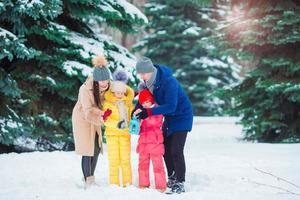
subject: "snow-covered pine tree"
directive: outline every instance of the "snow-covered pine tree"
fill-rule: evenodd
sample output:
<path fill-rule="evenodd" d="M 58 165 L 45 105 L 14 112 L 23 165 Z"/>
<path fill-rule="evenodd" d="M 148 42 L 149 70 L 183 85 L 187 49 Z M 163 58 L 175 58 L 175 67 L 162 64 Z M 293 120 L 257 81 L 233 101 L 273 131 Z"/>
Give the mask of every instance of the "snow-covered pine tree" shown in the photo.
<path fill-rule="evenodd" d="M 300 5 L 299 1 L 288 0 L 284 1 L 273 1 L 251 0 L 245 1 L 233 0 L 231 6 L 233 11 L 222 24 L 225 34 L 223 38 L 227 46 L 229 52 L 235 54 L 238 58 L 255 64 L 256 68 L 248 73 L 242 83 L 226 92 L 229 96 L 235 96 L 235 106 L 233 113 L 242 115 L 242 123 L 244 127 L 245 135 L 245 139 L 263 142 L 300 142 L 300 52 L 297 50 L 300 49 Z"/>
<path fill-rule="evenodd" d="M 230 103 L 216 97 L 211 94 L 217 89 L 230 84 L 238 78 L 238 68 L 231 58 L 226 56 L 220 57 L 215 51 L 215 47 L 209 43 L 207 38 L 213 34 L 215 34 L 214 29 L 217 25 L 214 17 L 217 13 L 210 5 L 206 4 L 202 5 L 201 3 L 209 1 L 193 0 L 185 0 L 181 1 L 173 0 L 149 0 L 145 7 L 145 13 L 150 20 L 147 29 L 149 34 L 134 46 L 136 50 L 145 49 L 145 55 L 151 58 L 154 63 L 164 64 L 170 67 L 175 71 L 175 75 L 179 80 L 188 94 L 192 102 L 195 115 L 216 115 L 222 113 L 223 108 L 228 106 Z"/>
<path fill-rule="evenodd" d="M 137 80 L 131 75 L 134 68 L 134 56 L 125 49 L 113 42 L 109 36 L 101 34 L 96 27 L 99 23 L 108 25 L 129 33 L 135 32 L 135 27 L 146 23 L 147 19 L 136 7 L 124 0 L 95 0 L 91 1 L 83 0 L 68 0 L 64 1 L 58 0 L 40 1 L 20 0 L 14 1 L 9 0 L 0 2 L 0 144 L 9 145 L 24 146 L 41 150 L 70 149 L 72 143 L 71 112 L 77 98 L 78 88 L 92 70 L 90 60 L 96 54 L 103 53 L 107 56 L 111 70 L 118 68 L 125 68 L 131 76 L 131 84 Z"/>

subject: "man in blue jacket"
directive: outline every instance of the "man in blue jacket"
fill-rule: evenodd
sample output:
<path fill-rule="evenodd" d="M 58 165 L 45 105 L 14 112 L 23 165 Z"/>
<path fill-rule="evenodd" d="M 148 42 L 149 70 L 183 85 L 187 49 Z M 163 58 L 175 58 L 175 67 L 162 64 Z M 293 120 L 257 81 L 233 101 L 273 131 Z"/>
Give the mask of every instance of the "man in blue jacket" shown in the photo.
<path fill-rule="evenodd" d="M 180 193 L 185 192 L 184 184 L 185 180 L 185 171 L 186 171 L 184 155 L 184 147 L 187 135 L 188 132 L 192 130 L 193 116 L 192 106 L 188 97 L 183 90 L 176 78 L 172 74 L 172 70 L 166 66 L 160 65 L 153 65 L 151 60 L 149 58 L 143 57 L 136 63 L 136 70 L 138 74 L 144 81 L 147 87 L 153 95 L 158 106 L 149 109 L 145 109 L 138 104 L 135 110 L 141 109 L 135 112 L 138 119 L 144 119 L 151 115 L 157 115 L 161 114 L 164 115 L 164 121 L 163 128 L 165 152 L 164 158 L 168 174 L 168 181 L 167 186 L 171 193 Z"/>

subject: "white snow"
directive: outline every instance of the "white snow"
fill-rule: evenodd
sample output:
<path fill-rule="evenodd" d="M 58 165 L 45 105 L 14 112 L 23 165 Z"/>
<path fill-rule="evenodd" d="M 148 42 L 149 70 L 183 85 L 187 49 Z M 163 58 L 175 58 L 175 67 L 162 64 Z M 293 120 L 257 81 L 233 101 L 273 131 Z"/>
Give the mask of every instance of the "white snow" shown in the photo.
<path fill-rule="evenodd" d="M 14 6 L 18 11 L 18 13 L 20 13 L 28 15 L 34 18 L 35 19 L 39 18 L 41 16 L 46 16 L 55 17 L 61 13 L 62 11 L 62 1 L 60 1 L 58 0 L 45 3 L 45 1 L 39 0 L 17 0 Z M 55 9 L 52 8 L 55 7 Z"/>
<path fill-rule="evenodd" d="M 108 2 L 104 2 L 104 0 L 100 6 L 99 4 L 100 9 L 101 9 L 105 12 L 109 12 L 115 15 L 118 15 L 118 17 L 122 17 L 121 13 L 117 10 L 112 7 Z"/>
<path fill-rule="evenodd" d="M 203 19 L 210 19 L 211 18 L 208 14 L 204 13 L 201 13 L 202 20 Z"/>
<path fill-rule="evenodd" d="M 37 141 L 34 140 L 27 137 L 19 137 L 14 141 L 14 145 L 20 146 L 21 147 L 25 147 L 29 149 L 36 149 Z"/>
<path fill-rule="evenodd" d="M 27 99 L 18 99 L 18 101 L 17 99 L 18 103 L 23 104 L 27 103 L 31 100 Z"/>
<path fill-rule="evenodd" d="M 207 81 L 211 84 L 216 86 L 220 83 L 222 82 L 220 80 L 213 77 L 209 77 Z"/>
<path fill-rule="evenodd" d="M 95 55 L 102 54 L 104 51 L 103 46 L 104 48 L 104 44 L 103 43 L 91 38 L 88 38 L 84 36 L 74 32 L 73 32 L 71 33 L 70 34 L 70 41 L 75 44 L 82 46 L 83 50 L 80 51 L 81 56 L 84 58 L 88 59 L 92 56 L 90 55 Z"/>
<path fill-rule="evenodd" d="M 39 114 L 38 117 L 44 121 L 52 125 L 58 124 L 58 122 L 51 117 L 49 116 L 44 112 L 43 114 Z"/>
<path fill-rule="evenodd" d="M 155 3 L 147 3 L 146 2 L 145 7 L 150 8 L 148 9 L 152 12 L 156 12 L 161 11 L 161 10 L 166 8 L 166 5 L 159 4 Z"/>
<path fill-rule="evenodd" d="M 198 36 L 200 35 L 199 32 L 200 30 L 201 32 L 201 28 L 199 27 L 191 27 L 183 31 L 184 36 L 185 35 L 189 35 Z"/>
<path fill-rule="evenodd" d="M 45 5 L 42 1 L 38 0 L 20 0 L 17 2 L 21 5 L 19 5 L 22 10 L 28 9 L 34 7 L 34 6 L 39 7 L 43 7 Z"/>
<path fill-rule="evenodd" d="M 197 84 L 192 84 L 194 85 L 191 85 L 187 88 L 191 91 L 192 91 L 196 89 L 197 88 Z"/>
<path fill-rule="evenodd" d="M 165 30 L 161 30 L 156 33 L 158 35 L 162 35 L 167 34 L 167 31 Z"/>
<path fill-rule="evenodd" d="M 0 37 L 5 37 L 3 38 L 9 37 L 13 39 L 14 40 L 18 39 L 17 38 L 17 36 L 10 32 L 0 27 Z"/>
<path fill-rule="evenodd" d="M 114 8 L 114 6 L 117 7 L 122 7 L 125 12 L 125 14 L 130 16 L 131 19 L 136 20 L 141 20 L 145 23 L 148 23 L 148 20 L 146 16 L 136 7 L 130 3 L 125 0 L 109 0 L 105 2 L 103 1 L 99 7 L 103 12 L 108 12 L 115 15 L 118 15 L 119 18 L 122 18 L 122 14 L 121 13 L 119 10 Z"/>
<path fill-rule="evenodd" d="M 6 137 L 11 138 L 12 138 L 12 135 L 10 133 L 9 135 L 10 131 L 9 129 L 17 129 L 21 131 L 23 131 L 23 129 L 22 124 L 15 120 L 20 118 L 16 112 L 11 108 L 10 109 L 9 105 L 6 105 L 6 107 L 9 112 L 8 116 L 4 118 L 0 116 L 0 127 L 1 129 L 0 136 L 4 133 Z"/>
<path fill-rule="evenodd" d="M 4 128 L 5 120 L 0 118 L 0 127 L 1 129 L 0 136 L 3 134 L 9 132 Z"/>
<path fill-rule="evenodd" d="M 82 46 L 83 49 L 80 52 L 81 56 L 86 59 L 91 59 L 95 55 L 103 54 L 111 57 L 114 62 L 109 62 L 108 66 L 117 69 L 124 68 L 128 73 L 130 80 L 134 80 L 133 73 L 135 68 L 136 60 L 134 56 L 124 47 L 113 42 L 109 36 L 101 34 L 97 34 L 97 39 L 88 38 L 82 35 L 72 32 L 71 34 L 70 41 L 75 44 Z M 82 74 L 87 77 L 91 73 L 92 69 L 91 67 L 75 61 L 66 61 L 63 66 L 63 68 L 67 74 L 71 76 L 79 74 L 76 69 L 82 70 Z M 114 50 L 106 49 L 104 51 L 104 42 L 108 42 L 112 45 Z"/>
<path fill-rule="evenodd" d="M 56 81 L 52 78 L 48 76 L 44 77 L 41 76 L 37 74 L 33 74 L 29 77 L 35 80 L 44 81 L 45 80 L 50 83 L 50 84 L 54 86 L 55 84 L 56 86 Z"/>
<path fill-rule="evenodd" d="M 220 60 L 216 59 L 212 59 L 208 57 L 202 57 L 198 58 L 195 58 L 191 63 L 195 65 L 198 64 L 202 64 L 205 68 L 207 67 L 216 66 L 224 68 L 227 68 L 228 66 L 229 65 L 225 63 Z"/>
<path fill-rule="evenodd" d="M 47 200 L 53 199 L 62 200 L 96 200 L 100 199 L 119 200 L 151 200 L 155 199 L 178 200 L 251 200 L 298 200 L 300 196 L 289 192 L 300 194 L 300 159 L 299 155 L 300 149 L 300 144 L 275 144 L 253 143 L 241 141 L 241 126 L 233 124 L 238 118 L 200 118 L 196 117 L 194 125 L 194 129 L 188 136 L 185 149 L 186 169 L 186 193 L 178 195 L 167 195 L 160 193 L 153 189 L 137 189 L 137 180 L 138 156 L 135 151 L 138 136 L 132 136 L 132 155 L 133 177 L 133 186 L 125 188 L 108 185 L 108 166 L 106 145 L 104 149 L 104 155 L 100 155 L 95 175 L 98 185 L 86 190 L 77 186 L 81 184 L 82 173 L 81 168 L 81 157 L 72 152 L 39 152 L 18 154 L 14 153 L 0 155 L 0 178 L 0 199 L 6 200 L 34 200 L 38 199 Z M 153 183 L 153 176 L 151 171 L 151 183 Z"/>
<path fill-rule="evenodd" d="M 77 70 L 81 72 L 83 76 L 87 77 L 92 74 L 92 68 L 86 65 L 76 61 L 67 61 L 63 63 L 63 68 L 66 73 L 71 76 L 75 76 L 79 74 L 78 73 Z"/>
<path fill-rule="evenodd" d="M 241 76 L 239 75 L 242 67 L 235 62 L 232 57 L 228 56 L 229 57 L 224 58 L 226 57 L 221 58 L 224 59 L 222 60 L 227 59 L 228 62 L 230 67 L 232 70 L 232 75 L 235 79 L 240 80 L 241 80 Z"/>
<path fill-rule="evenodd" d="M 11 112 L 9 113 L 12 114 L 14 118 L 20 118 L 16 112 L 11 108 L 10 109 L 9 105 L 6 105 L 7 109 Z"/>
<path fill-rule="evenodd" d="M 68 31 L 66 27 L 63 25 L 57 23 L 51 22 L 50 21 L 48 29 L 52 31 L 57 30 L 61 33 L 66 33 Z"/>
<path fill-rule="evenodd" d="M 47 80 L 53 85 L 56 85 L 56 81 L 51 77 L 47 76 L 46 79 Z"/>
<path fill-rule="evenodd" d="M 117 51 L 107 50 L 107 54 L 111 57 L 112 57 L 115 62 L 114 65 L 115 69 L 124 69 L 127 73 L 129 80 L 135 81 L 133 76 L 135 68 L 136 62 L 136 58 L 124 47 L 120 45 L 114 43 L 113 45 L 117 48 Z"/>
<path fill-rule="evenodd" d="M 20 123 L 18 123 L 10 119 L 0 119 L 1 128 L 1 132 L 4 133 L 8 134 L 9 132 L 9 130 L 5 129 L 5 127 L 8 128 L 16 129 L 20 127 Z M 10 137 L 10 136 L 11 135 L 7 136 Z"/>
<path fill-rule="evenodd" d="M 108 53 L 115 61 L 117 63 L 115 63 L 117 67 L 116 69 L 124 69 L 127 73 L 129 80 L 130 80 L 134 81 L 133 72 L 135 68 L 136 62 L 137 61 L 133 58 L 127 57 L 129 56 L 115 51 L 110 51 L 109 49 Z"/>
<path fill-rule="evenodd" d="M 134 19 L 139 18 L 137 19 L 141 19 L 145 22 L 143 23 L 148 23 L 148 19 L 147 18 L 140 10 L 130 3 L 125 0 L 115 0 L 111 1 L 114 2 L 120 6 L 122 6 L 126 12 L 128 14 Z"/>
<path fill-rule="evenodd" d="M 102 33 L 101 31 L 103 31 L 99 29 L 99 30 L 95 36 L 99 41 L 105 41 L 113 43 L 114 46 L 117 46 L 118 44 L 113 42 L 113 40 L 112 36 L 103 34 Z M 120 47 L 124 48 L 123 46 Z M 128 51 L 126 48 L 125 49 Z"/>
<path fill-rule="evenodd" d="M 45 5 L 42 1 L 38 0 L 30 0 L 32 1 L 23 0 L 23 3 L 26 4 L 26 5 L 28 8 L 33 7 L 38 5 L 39 7 L 43 7 Z"/>

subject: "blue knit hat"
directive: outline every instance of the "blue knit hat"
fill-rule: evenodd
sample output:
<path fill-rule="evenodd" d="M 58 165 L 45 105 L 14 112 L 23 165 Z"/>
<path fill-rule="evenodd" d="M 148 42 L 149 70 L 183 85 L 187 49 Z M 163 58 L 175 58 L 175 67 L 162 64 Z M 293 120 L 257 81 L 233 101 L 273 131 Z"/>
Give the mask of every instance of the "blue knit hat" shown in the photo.
<path fill-rule="evenodd" d="M 107 62 L 106 58 L 102 55 L 98 55 L 92 59 L 92 63 L 94 67 L 93 73 L 93 77 L 94 81 L 99 81 L 110 80 L 110 70 L 106 67 L 107 63 Z"/>
<path fill-rule="evenodd" d="M 113 81 L 111 87 L 111 91 L 114 92 L 124 92 L 125 94 L 126 90 L 126 84 L 128 80 L 128 76 L 126 72 L 123 70 L 118 70 L 113 73 Z"/>

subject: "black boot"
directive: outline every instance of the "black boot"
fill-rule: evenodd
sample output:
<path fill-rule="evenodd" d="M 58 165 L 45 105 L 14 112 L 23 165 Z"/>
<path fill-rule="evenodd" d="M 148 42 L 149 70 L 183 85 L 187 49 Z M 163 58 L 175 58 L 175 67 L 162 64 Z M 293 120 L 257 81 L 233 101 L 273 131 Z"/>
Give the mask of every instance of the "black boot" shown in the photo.
<path fill-rule="evenodd" d="M 178 193 L 176 194 L 184 193 L 185 192 L 184 183 L 185 182 L 181 182 L 175 181 L 175 182 L 171 190 L 172 193 Z"/>
<path fill-rule="evenodd" d="M 174 170 L 172 174 L 172 175 L 168 177 L 167 185 L 168 186 L 166 187 L 171 189 L 175 183 L 176 182 L 176 178 Z"/>

